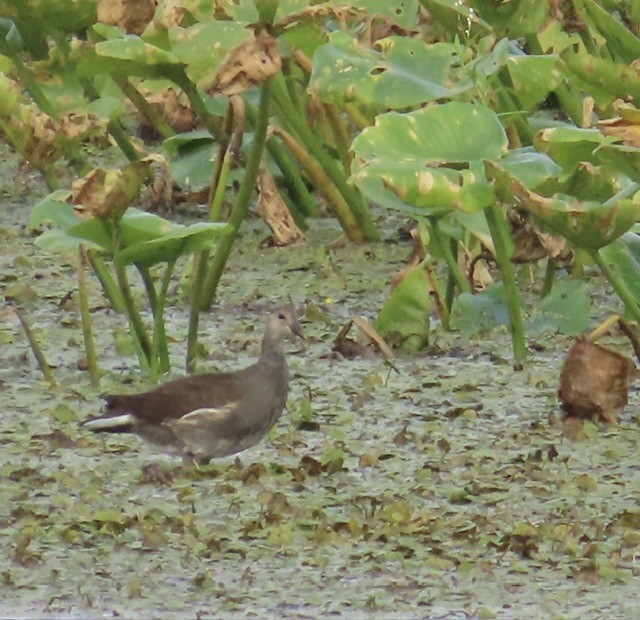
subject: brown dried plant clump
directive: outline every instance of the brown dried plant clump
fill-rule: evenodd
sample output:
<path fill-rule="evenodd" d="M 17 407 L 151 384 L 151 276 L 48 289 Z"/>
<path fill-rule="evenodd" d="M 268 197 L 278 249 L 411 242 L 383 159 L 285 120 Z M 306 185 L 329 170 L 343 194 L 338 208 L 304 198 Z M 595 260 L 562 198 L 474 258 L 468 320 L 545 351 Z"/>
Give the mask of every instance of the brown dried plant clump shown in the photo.
<path fill-rule="evenodd" d="M 581 337 L 574 342 L 567 354 L 561 373 L 558 395 L 564 415 L 563 424 L 565 436 L 576 438 L 581 437 L 582 421 L 587 420 L 598 422 L 617 423 L 621 412 L 628 402 L 628 389 L 639 373 L 631 358 L 591 341 L 587 338 Z"/>
<path fill-rule="evenodd" d="M 130 34 L 141 35 L 149 23 L 153 18 L 157 3 L 156 0 L 99 0 L 97 8 L 97 18 L 99 22 L 117 26 Z"/>
<path fill-rule="evenodd" d="M 258 193 L 258 212 L 271 231 L 272 233 L 268 245 L 280 247 L 306 242 L 306 236 L 296 223 L 279 191 L 274 178 L 267 170 L 263 169 L 259 175 L 257 181 Z"/>
<path fill-rule="evenodd" d="M 282 63 L 281 57 L 276 39 L 265 30 L 261 30 L 259 33 L 235 48 L 229 51 L 217 74 L 216 80 L 208 92 L 229 95 L 241 94 L 253 86 L 261 84 L 280 71 Z"/>

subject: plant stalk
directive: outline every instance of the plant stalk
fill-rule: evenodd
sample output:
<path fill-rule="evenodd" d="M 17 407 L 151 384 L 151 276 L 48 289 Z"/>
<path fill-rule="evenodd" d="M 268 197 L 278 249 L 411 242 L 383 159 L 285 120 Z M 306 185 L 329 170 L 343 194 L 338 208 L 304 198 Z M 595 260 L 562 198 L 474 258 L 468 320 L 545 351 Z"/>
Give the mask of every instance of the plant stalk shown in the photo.
<path fill-rule="evenodd" d="M 363 243 L 367 240 L 352 210 L 341 193 L 325 170 L 304 148 L 293 136 L 280 127 L 273 128 L 274 134 L 280 137 L 288 148 L 295 156 L 302 165 L 318 189 L 333 205 L 340 224 L 349 238 L 356 243 Z"/>
<path fill-rule="evenodd" d="M 605 261 L 599 251 L 590 252 L 592 258 L 596 262 L 616 293 L 622 300 L 626 309 L 633 318 L 636 323 L 640 326 L 640 307 L 637 300 L 634 296 L 628 289 L 621 278 L 618 275 Z"/>
<path fill-rule="evenodd" d="M 443 257 L 448 268 L 450 274 L 457 287 L 460 292 L 467 292 L 471 290 L 470 284 L 467 279 L 461 271 L 456 257 L 452 251 L 452 244 L 447 242 L 442 233 L 436 218 L 429 218 L 432 233 L 431 240 L 435 248 Z"/>
<path fill-rule="evenodd" d="M 14 307 L 13 311 L 19 320 L 23 328 L 39 368 L 44 378 L 51 386 L 55 386 L 56 384 L 51 368 L 47 362 L 42 349 L 36 339 L 27 319 L 26 315 L 20 308 Z"/>
<path fill-rule="evenodd" d="M 505 294 L 510 320 L 510 328 L 515 362 L 519 367 L 526 359 L 526 343 L 524 333 L 524 325 L 521 300 L 517 286 L 515 269 L 511 259 L 513 249 L 505 219 L 499 208 L 494 204 L 485 209 L 485 214 L 494 245 L 495 256 L 501 270 Z"/>
<path fill-rule="evenodd" d="M 258 171 L 265 145 L 269 118 L 272 78 L 262 84 L 259 109 L 254 131 L 252 147 L 246 166 L 244 175 L 230 216 L 231 232 L 220 240 L 206 277 L 204 285 L 204 303 L 200 310 L 210 308 L 216 295 L 217 287 L 239 229 L 248 211 L 250 199 L 254 190 Z"/>
<path fill-rule="evenodd" d="M 82 329 L 88 368 L 92 387 L 99 387 L 100 381 L 100 372 L 97 363 L 96 349 L 92 329 L 91 316 L 89 304 L 89 298 L 86 277 L 86 267 L 89 261 L 84 245 L 80 244 L 79 248 L 77 272 L 79 301 Z"/>
<path fill-rule="evenodd" d="M 272 78 L 274 95 L 274 99 L 278 108 L 278 114 L 282 122 L 290 126 L 309 152 L 331 179 L 347 204 L 361 231 L 357 238 L 352 240 L 359 243 L 363 240 L 374 241 L 379 239 L 379 234 L 374 224 L 362 195 L 352 186 L 348 182 L 343 171 L 318 140 L 306 121 L 298 110 L 291 102 L 289 98 L 283 76 L 278 74 Z"/>

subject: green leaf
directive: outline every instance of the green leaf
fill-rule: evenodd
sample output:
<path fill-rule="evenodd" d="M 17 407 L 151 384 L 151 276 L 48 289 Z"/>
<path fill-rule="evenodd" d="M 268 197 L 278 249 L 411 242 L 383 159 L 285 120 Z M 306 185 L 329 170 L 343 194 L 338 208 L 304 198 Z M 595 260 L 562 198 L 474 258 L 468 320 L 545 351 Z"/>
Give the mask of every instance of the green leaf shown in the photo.
<path fill-rule="evenodd" d="M 467 162 L 477 160 L 498 159 L 507 154 L 507 140 L 505 132 L 495 112 L 484 106 L 460 102 L 450 102 L 405 114 L 393 112 L 377 116 L 375 126 L 366 128 L 354 141 L 352 147 L 360 161 L 356 165 L 356 169 L 378 159 L 388 162 L 417 162 L 441 164 Z"/>
<path fill-rule="evenodd" d="M 223 223 L 211 223 L 201 222 L 189 226 L 175 225 L 174 229 L 160 237 L 130 245 L 125 249 L 119 252 L 116 257 L 117 263 L 122 266 L 133 264 L 149 267 L 159 262 L 172 262 L 182 255 L 187 255 L 197 251 L 210 248 L 216 239 L 230 232 L 231 225 Z"/>
<path fill-rule="evenodd" d="M 592 252 L 609 244 L 631 228 L 640 218 L 640 199 L 621 199 L 612 204 L 590 201 L 581 201 L 572 196 L 559 193 L 546 197 L 529 190 L 518 180 L 512 177 L 501 167 L 491 162 L 486 162 L 487 176 L 495 181 L 496 192 L 504 201 L 511 202 L 533 214 L 541 227 L 551 232 L 564 237 L 577 247 Z"/>
<path fill-rule="evenodd" d="M 640 77 L 635 67 L 589 54 L 583 49 L 577 52 L 569 49 L 561 55 L 569 70 L 586 83 L 589 94 L 593 96 L 599 105 L 604 106 L 615 98 L 632 98 L 636 100 L 640 99 Z M 602 92 L 603 96 L 597 97 L 598 91 Z"/>
<path fill-rule="evenodd" d="M 205 21 L 186 28 L 173 27 L 169 31 L 169 39 L 172 51 L 179 60 L 186 65 L 186 71 L 189 78 L 204 90 L 213 84 L 221 65 L 229 51 L 250 38 L 251 32 L 245 28 L 245 24 L 235 21 Z"/>
<path fill-rule="evenodd" d="M 406 108 L 437 99 L 450 97 L 471 87 L 472 83 L 468 80 L 457 86 L 451 84 L 449 73 L 455 48 L 451 44 L 440 43 L 428 45 L 419 40 L 403 37 L 388 37 L 377 42 L 375 50 L 362 48 L 355 39 L 340 30 L 329 35 L 329 42 L 315 51 L 312 73 L 309 86 L 323 101 L 340 104 L 355 100 L 378 107 L 393 108 Z"/>
<path fill-rule="evenodd" d="M 7 117 L 11 115 L 17 107 L 20 94 L 20 88 L 16 82 L 3 74 L 0 74 L 0 116 Z"/>
<path fill-rule="evenodd" d="M 555 282 L 551 292 L 538 303 L 534 315 L 527 320 L 526 325 L 527 330 L 536 333 L 561 333 L 566 335 L 582 333 L 588 328 L 590 317 L 590 292 L 591 288 L 586 282 L 575 279 L 566 279 Z"/>
<path fill-rule="evenodd" d="M 374 201 L 388 207 L 404 210 L 402 206 L 408 204 L 421 209 L 414 213 L 421 216 L 442 214 L 457 209 L 467 212 L 473 212 L 486 208 L 494 201 L 494 192 L 483 176 L 478 176 L 466 170 L 459 171 L 443 168 L 426 167 L 420 162 L 391 163 L 380 161 L 367 166 L 355 180 L 364 193 Z"/>
<path fill-rule="evenodd" d="M 512 55 L 507 60 L 507 66 L 515 92 L 522 107 L 527 109 L 532 108 L 545 100 L 549 93 L 556 88 L 564 76 L 560 66 L 559 57 L 552 55 L 539 56 L 521 55 Z"/>
<path fill-rule="evenodd" d="M 572 171 L 580 162 L 593 161 L 593 153 L 598 146 L 615 142 L 614 138 L 605 137 L 596 129 L 583 129 L 567 125 L 541 130 L 534 138 L 534 146 L 539 152 L 546 153 L 566 171 Z"/>
<path fill-rule="evenodd" d="M 418 12 L 420 5 L 419 0 L 359 0 L 355 5 L 364 9 L 370 15 L 383 15 L 389 18 L 394 22 L 406 28 L 410 28 L 416 25 L 418 17 Z"/>
<path fill-rule="evenodd" d="M 430 332 L 429 320 L 432 309 L 431 290 L 423 267 L 417 267 L 396 287 L 389 298 L 384 304 L 374 324 L 374 328 L 393 346 L 413 350 L 419 350 L 427 346 Z"/>
<path fill-rule="evenodd" d="M 209 132 L 203 130 L 189 132 L 173 136 L 164 141 L 163 145 L 167 152 L 173 156 L 170 166 L 171 177 L 181 186 L 196 187 L 205 187 L 211 182 L 212 160 L 215 153 L 215 144 Z"/>
<path fill-rule="evenodd" d="M 356 155 L 352 168 L 352 179 L 368 197 L 389 207 L 405 210 L 420 206 L 431 214 L 457 209 L 470 212 L 485 208 L 494 200 L 493 190 L 486 180 L 483 170 L 473 163 L 477 160 L 501 158 L 507 151 L 507 142 L 504 130 L 494 112 L 486 108 L 465 103 L 451 102 L 440 106 L 423 109 L 408 114 L 388 113 L 377 117 L 375 126 L 365 129 L 354 141 L 352 147 Z M 468 169 L 446 168 L 442 163 L 468 163 Z"/>
<path fill-rule="evenodd" d="M 636 147 L 617 144 L 608 144 L 598 147 L 594 152 L 596 161 L 611 168 L 614 171 L 624 174 L 637 183 L 640 183 L 640 150 Z"/>
<path fill-rule="evenodd" d="M 616 58 L 626 64 L 630 64 L 636 61 L 640 56 L 640 39 L 631 32 L 614 16 L 593 0 L 582 0 L 581 3 L 585 8 L 587 21 L 589 28 L 598 32 L 604 37 L 608 49 L 611 50 Z"/>
<path fill-rule="evenodd" d="M 554 179 L 562 172 L 562 168 L 551 159 L 548 155 L 538 152 L 532 147 L 525 147 L 510 150 L 506 157 L 500 160 L 500 165 L 514 177 L 518 178 L 528 189 L 535 189 L 550 179 Z"/>
<path fill-rule="evenodd" d="M 95 512 L 92 517 L 92 520 L 97 521 L 101 523 L 111 523 L 120 524 L 124 523 L 125 519 L 123 514 L 119 509 L 111 508 L 106 508 Z"/>
<path fill-rule="evenodd" d="M 602 259 L 616 274 L 622 281 L 637 302 L 640 303 L 640 236 L 635 232 L 627 232 L 612 243 L 600 249 L 599 253 Z"/>
<path fill-rule="evenodd" d="M 179 63 L 179 59 L 173 54 L 146 42 L 136 35 L 126 35 L 121 39 L 117 39 L 98 42 L 94 48 L 98 57 L 110 59 L 114 61 L 125 60 L 148 66 L 155 65 L 169 65 Z"/>
<path fill-rule="evenodd" d="M 451 323 L 453 327 L 467 334 L 471 334 L 490 329 L 500 325 L 509 325 L 508 309 L 504 293 L 504 286 L 501 282 L 493 285 L 480 293 L 474 294 L 467 292 L 461 293 L 454 301 L 451 314 Z"/>
<path fill-rule="evenodd" d="M 40 201 L 32 208 L 28 225 L 30 229 L 35 229 L 47 225 L 51 225 L 55 227 L 66 231 L 70 227 L 76 224 L 80 221 L 74 209 L 74 206 L 68 200 L 71 194 L 68 190 L 56 190 Z"/>
<path fill-rule="evenodd" d="M 177 67 L 181 67 L 181 62 L 174 54 L 144 41 L 136 35 L 124 35 L 119 38 L 101 41 L 93 45 L 86 43 L 74 51 L 72 57 L 77 61 L 76 68 L 77 74 L 82 77 L 92 77 L 101 73 L 126 77 L 134 76 L 152 78 L 159 78 L 172 75 L 172 71 Z"/>
<path fill-rule="evenodd" d="M 534 214 L 541 225 L 553 232 L 566 238 L 579 248 L 590 250 L 598 249 L 609 244 L 631 228 L 640 217 L 640 202 L 627 199 L 618 201 L 615 205 L 609 206 L 594 201 L 579 201 L 571 196 L 556 194 L 551 198 L 524 202 L 520 205 Z"/>
<path fill-rule="evenodd" d="M 495 2 L 491 0 L 472 0 L 471 4 L 480 18 L 491 24 L 498 35 L 514 39 L 535 33 L 547 18 L 548 10 L 548 3 L 537 0 L 520 0 L 516 2 Z"/>

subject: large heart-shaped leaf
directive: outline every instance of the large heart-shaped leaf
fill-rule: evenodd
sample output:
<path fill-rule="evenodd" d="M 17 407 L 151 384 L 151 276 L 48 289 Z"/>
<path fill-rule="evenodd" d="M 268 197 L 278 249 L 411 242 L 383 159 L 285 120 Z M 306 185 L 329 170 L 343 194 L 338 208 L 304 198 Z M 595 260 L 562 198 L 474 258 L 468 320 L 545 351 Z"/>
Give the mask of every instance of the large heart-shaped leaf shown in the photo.
<path fill-rule="evenodd" d="M 473 211 L 484 208 L 493 201 L 493 191 L 485 179 L 483 170 L 473 163 L 480 160 L 501 158 L 507 151 L 507 139 L 503 128 L 494 112 L 490 109 L 465 103 L 452 102 L 406 114 L 391 112 L 377 117 L 375 126 L 365 129 L 354 141 L 352 147 L 356 155 L 352 168 L 352 179 L 370 199 L 395 209 L 410 210 L 414 207 L 428 209 L 430 213 L 444 212 L 454 209 Z M 467 167 L 445 168 L 446 163 L 458 164 L 465 163 Z"/>
<path fill-rule="evenodd" d="M 604 144 L 610 144 L 616 139 L 605 137 L 597 129 L 583 129 L 566 125 L 544 129 L 534 136 L 534 146 L 539 152 L 546 153 L 566 171 L 572 171 L 580 162 L 593 161 L 593 153 L 595 149 Z"/>
<path fill-rule="evenodd" d="M 452 85 L 449 74 L 455 47 L 444 43 L 428 45 L 422 41 L 404 37 L 388 37 L 377 42 L 375 50 L 361 47 L 357 41 L 343 32 L 338 31 L 331 34 L 328 43 L 318 48 L 315 54 L 309 88 L 324 101 L 339 104 L 355 100 L 378 107 L 393 108 L 406 108 L 437 99 L 450 97 L 471 87 L 472 83 L 468 80 L 461 84 Z"/>
<path fill-rule="evenodd" d="M 611 243 L 632 227 L 640 218 L 640 199 L 622 199 L 610 205 L 594 201 L 581 201 L 572 196 L 558 193 L 550 197 L 546 197 L 529 190 L 517 179 L 510 176 L 504 169 L 492 162 L 486 162 L 487 176 L 495 181 L 496 192 L 505 201 L 515 201 L 518 207 L 527 210 L 535 216 L 541 227 L 566 238 L 577 247 L 592 252 Z"/>
<path fill-rule="evenodd" d="M 445 104 L 426 108 L 406 114 L 392 112 L 376 116 L 375 126 L 367 128 L 357 136 L 352 145 L 357 157 L 356 168 L 376 159 L 391 162 L 417 162 L 441 164 L 498 159 L 507 154 L 507 140 L 505 132 L 495 112 L 486 107 L 462 102 L 450 102 Z"/>
<path fill-rule="evenodd" d="M 246 28 L 244 23 L 232 21 L 212 21 L 208 20 L 194 25 L 188 28 L 173 27 L 169 31 L 169 39 L 172 51 L 186 66 L 187 76 L 200 87 L 206 89 L 214 83 L 219 69 L 229 51 L 251 38 L 251 32 Z"/>
<path fill-rule="evenodd" d="M 167 233 L 149 240 L 131 244 L 123 250 L 118 253 L 116 259 L 118 264 L 122 265 L 135 264 L 149 267 L 160 262 L 172 262 L 181 256 L 190 254 L 196 251 L 210 248 L 217 238 L 228 233 L 231 229 L 230 224 L 201 222 L 188 226 L 176 225 Z"/>
<path fill-rule="evenodd" d="M 559 333 L 567 335 L 583 333 L 588 327 L 590 318 L 590 287 L 588 283 L 578 279 L 567 279 L 554 282 L 551 292 L 539 301 L 532 316 L 526 322 L 527 331 L 535 333 Z"/>

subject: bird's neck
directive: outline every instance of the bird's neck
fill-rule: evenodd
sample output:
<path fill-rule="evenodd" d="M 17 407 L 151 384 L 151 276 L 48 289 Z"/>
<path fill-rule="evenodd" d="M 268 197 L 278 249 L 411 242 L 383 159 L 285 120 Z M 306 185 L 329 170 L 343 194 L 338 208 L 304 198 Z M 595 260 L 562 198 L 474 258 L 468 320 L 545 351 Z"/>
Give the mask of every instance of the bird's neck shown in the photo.
<path fill-rule="evenodd" d="M 281 341 L 274 338 L 267 334 L 263 340 L 262 345 L 260 360 L 262 363 L 277 364 L 281 364 L 284 360 L 284 353 L 282 343 Z"/>

